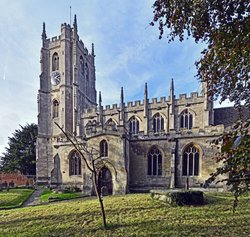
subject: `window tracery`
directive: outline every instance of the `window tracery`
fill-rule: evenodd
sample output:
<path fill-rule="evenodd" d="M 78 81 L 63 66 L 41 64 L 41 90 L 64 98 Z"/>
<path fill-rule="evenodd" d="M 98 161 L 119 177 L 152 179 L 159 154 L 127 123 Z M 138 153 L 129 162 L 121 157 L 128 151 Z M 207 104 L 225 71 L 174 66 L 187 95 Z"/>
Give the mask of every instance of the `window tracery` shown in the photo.
<path fill-rule="evenodd" d="M 156 147 L 152 147 L 148 154 L 148 175 L 154 175 L 158 176 L 162 175 L 162 155 L 158 148 Z"/>

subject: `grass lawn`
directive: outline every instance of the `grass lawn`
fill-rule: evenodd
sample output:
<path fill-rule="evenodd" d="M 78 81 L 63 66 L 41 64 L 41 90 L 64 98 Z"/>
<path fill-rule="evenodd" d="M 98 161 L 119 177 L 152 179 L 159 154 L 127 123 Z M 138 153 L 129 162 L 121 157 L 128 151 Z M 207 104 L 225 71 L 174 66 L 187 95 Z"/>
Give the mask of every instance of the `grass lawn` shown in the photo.
<path fill-rule="evenodd" d="M 99 204 L 95 198 L 85 199 L 80 199 L 40 206 L 9 210 L 4 210 L 0 211 L 0 236 L 89 236 L 93 237 L 98 236 L 192 236 L 196 237 L 201 236 L 234 237 L 246 237 L 250 235 L 250 197 L 244 197 L 240 199 L 239 205 L 235 214 L 232 211 L 232 204 L 233 198 L 228 194 L 217 193 L 219 194 L 206 194 L 207 205 L 192 207 L 188 206 L 178 207 L 173 207 L 151 199 L 149 194 L 134 194 L 123 196 L 115 196 L 105 197 L 104 201 L 109 229 L 103 230 L 102 225 L 102 221 L 99 208 Z"/>
<path fill-rule="evenodd" d="M 53 193 L 53 191 L 48 189 L 46 189 L 46 191 L 45 189 L 40 197 L 40 201 L 42 202 L 57 201 L 62 200 L 73 199 L 79 197 L 81 197 L 82 193 L 80 192 L 74 192 L 58 193 Z"/>
<path fill-rule="evenodd" d="M 35 190 L 29 189 L 11 189 L 8 191 L 4 190 L 0 192 L 0 209 L 7 209 L 11 208 L 20 207 L 30 196 L 33 192 Z M 1 237 L 1 232 L 0 235 Z"/>

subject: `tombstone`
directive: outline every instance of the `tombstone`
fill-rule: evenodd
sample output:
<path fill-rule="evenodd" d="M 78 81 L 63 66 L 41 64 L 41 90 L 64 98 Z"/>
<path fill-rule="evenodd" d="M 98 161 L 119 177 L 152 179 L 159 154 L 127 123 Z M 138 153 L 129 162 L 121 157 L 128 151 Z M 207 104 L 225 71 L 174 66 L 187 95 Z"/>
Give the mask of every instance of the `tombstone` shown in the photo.
<path fill-rule="evenodd" d="M 15 184 L 14 185 L 13 179 L 9 184 L 10 189 L 11 188 L 14 188 Z"/>
<path fill-rule="evenodd" d="M 7 188 L 8 186 L 7 181 L 4 181 L 2 184 L 3 189 L 4 188 Z"/>

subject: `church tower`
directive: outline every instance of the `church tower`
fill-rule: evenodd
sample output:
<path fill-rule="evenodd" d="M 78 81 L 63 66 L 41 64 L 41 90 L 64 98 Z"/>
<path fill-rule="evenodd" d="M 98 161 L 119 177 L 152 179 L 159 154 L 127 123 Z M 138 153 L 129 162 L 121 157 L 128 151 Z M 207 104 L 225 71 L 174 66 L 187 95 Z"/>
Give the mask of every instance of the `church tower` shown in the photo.
<path fill-rule="evenodd" d="M 43 26 L 41 56 L 40 61 L 41 67 L 40 82 L 40 86 L 38 94 L 38 127 L 37 150 L 37 184 L 47 184 L 51 182 L 50 178 L 52 170 L 54 166 L 54 143 L 58 142 L 61 138 L 61 132 L 54 123 L 56 122 L 66 131 L 78 136 L 82 135 L 80 127 L 80 118 L 85 108 L 91 108 L 96 106 L 95 71 L 95 63 L 94 46 L 92 43 L 92 49 L 90 53 L 79 38 L 77 26 L 77 19 L 75 14 L 73 26 L 65 23 L 61 25 L 61 33 L 58 37 L 46 38 L 45 22 Z"/>

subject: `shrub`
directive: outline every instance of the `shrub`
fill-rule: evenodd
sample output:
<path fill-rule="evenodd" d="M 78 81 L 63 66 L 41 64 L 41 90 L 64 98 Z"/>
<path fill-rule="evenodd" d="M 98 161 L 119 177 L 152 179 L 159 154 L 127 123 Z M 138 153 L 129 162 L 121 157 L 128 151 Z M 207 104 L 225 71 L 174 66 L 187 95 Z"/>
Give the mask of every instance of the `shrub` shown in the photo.
<path fill-rule="evenodd" d="M 155 190 L 151 191 L 151 197 L 155 199 L 162 200 L 160 201 L 166 202 L 172 205 L 176 205 L 180 206 L 185 205 L 202 205 L 204 202 L 203 192 L 201 191 L 172 191 L 174 190 L 166 191 L 153 191 Z"/>

